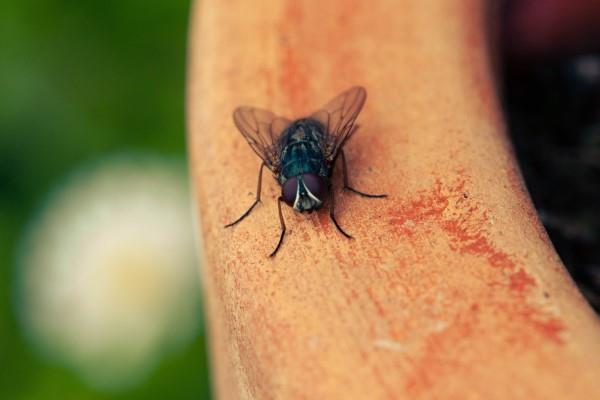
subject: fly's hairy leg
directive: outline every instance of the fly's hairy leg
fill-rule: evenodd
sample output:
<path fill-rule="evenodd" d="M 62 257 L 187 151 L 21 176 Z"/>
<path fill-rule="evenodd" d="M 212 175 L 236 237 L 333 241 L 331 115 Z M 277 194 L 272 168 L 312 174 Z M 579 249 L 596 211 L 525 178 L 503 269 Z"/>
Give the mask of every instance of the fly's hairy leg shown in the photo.
<path fill-rule="evenodd" d="M 362 192 L 353 188 L 349 185 L 348 178 L 347 164 L 345 156 L 343 149 L 340 150 L 341 155 L 343 172 L 343 177 L 344 189 L 355 193 L 361 196 L 369 198 L 383 198 L 387 197 L 387 194 L 370 194 Z"/>
<path fill-rule="evenodd" d="M 329 214 L 331 219 L 338 230 L 346 237 L 350 239 L 353 239 L 353 237 L 344 231 L 340 226 L 337 221 L 335 217 L 334 209 L 335 205 L 334 206 L 335 201 L 334 198 L 333 187 L 330 187 L 329 194 L 330 192 L 330 197 L 329 202 L 330 210 Z"/>
<path fill-rule="evenodd" d="M 278 251 L 283 241 L 284 236 L 286 231 L 286 226 L 283 217 L 281 206 L 283 199 L 284 198 L 280 197 L 278 199 L 278 212 L 280 223 L 281 228 L 281 232 L 279 240 L 277 245 L 273 252 L 268 256 L 273 258 Z"/>
<path fill-rule="evenodd" d="M 253 204 L 249 207 L 245 213 L 241 215 L 238 219 L 233 222 L 226 225 L 225 224 L 225 228 L 233 226 L 240 222 L 251 213 L 251 212 L 254 208 L 261 200 L 262 173 L 265 165 L 264 161 L 260 167 L 259 172 L 256 198 Z"/>

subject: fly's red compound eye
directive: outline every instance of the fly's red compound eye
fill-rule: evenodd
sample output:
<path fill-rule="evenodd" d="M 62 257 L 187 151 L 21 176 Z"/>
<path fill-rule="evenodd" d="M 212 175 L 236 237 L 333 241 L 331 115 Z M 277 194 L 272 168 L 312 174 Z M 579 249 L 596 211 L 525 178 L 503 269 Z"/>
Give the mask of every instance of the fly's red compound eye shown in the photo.
<path fill-rule="evenodd" d="M 315 174 L 309 173 L 307 174 L 303 174 L 302 177 L 305 186 L 312 195 L 322 202 L 323 202 L 327 194 L 327 186 L 321 177 Z"/>
<path fill-rule="evenodd" d="M 282 196 L 284 200 L 289 206 L 293 206 L 296 199 L 298 181 L 296 177 L 292 177 L 285 182 L 282 188 Z"/>

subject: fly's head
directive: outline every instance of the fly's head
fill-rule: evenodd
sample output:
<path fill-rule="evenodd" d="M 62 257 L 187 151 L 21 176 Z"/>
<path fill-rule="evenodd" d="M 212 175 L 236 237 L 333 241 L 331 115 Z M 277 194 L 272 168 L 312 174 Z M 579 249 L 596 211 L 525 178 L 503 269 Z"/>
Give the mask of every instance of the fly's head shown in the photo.
<path fill-rule="evenodd" d="M 321 208 L 328 193 L 328 186 L 324 179 L 318 175 L 310 173 L 306 173 L 288 179 L 282 186 L 282 196 L 285 202 L 296 210 L 302 212 L 311 212 Z"/>

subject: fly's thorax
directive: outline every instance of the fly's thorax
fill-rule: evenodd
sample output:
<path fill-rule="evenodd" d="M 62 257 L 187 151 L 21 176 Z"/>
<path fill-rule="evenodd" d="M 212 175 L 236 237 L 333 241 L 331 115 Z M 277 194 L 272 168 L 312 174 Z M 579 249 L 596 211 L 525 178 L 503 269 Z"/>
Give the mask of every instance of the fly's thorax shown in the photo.
<path fill-rule="evenodd" d="M 281 163 L 281 176 L 280 183 L 283 184 L 287 179 L 304 174 L 310 173 L 327 178 L 330 174 L 330 166 L 324 155 L 323 146 L 323 128 L 321 124 L 316 121 L 308 119 L 301 119 L 291 124 L 282 134 L 279 142 L 282 150 L 280 155 Z"/>
<path fill-rule="evenodd" d="M 292 177 L 286 180 L 282 187 L 282 196 L 285 202 L 296 210 L 302 212 L 309 212 L 321 208 L 328 194 L 329 185 L 327 179 L 318 175 L 311 173 L 307 173 Z"/>
<path fill-rule="evenodd" d="M 299 119 L 290 124 L 281 135 L 279 140 L 281 145 L 284 146 L 297 142 L 307 141 L 321 141 L 325 135 L 325 129 L 321 123 L 312 119 Z"/>

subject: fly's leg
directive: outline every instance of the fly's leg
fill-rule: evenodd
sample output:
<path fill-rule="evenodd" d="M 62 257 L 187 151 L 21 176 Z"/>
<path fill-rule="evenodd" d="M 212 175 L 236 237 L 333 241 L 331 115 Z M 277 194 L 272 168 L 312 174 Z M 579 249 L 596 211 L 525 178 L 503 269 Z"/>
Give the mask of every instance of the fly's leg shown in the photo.
<path fill-rule="evenodd" d="M 281 231 L 280 238 L 276 247 L 273 252 L 268 256 L 270 257 L 274 257 L 281 245 L 286 231 L 286 226 L 284 221 L 282 212 L 281 207 L 281 203 L 283 200 L 283 198 L 279 196 L 278 201 L 278 211 L 281 229 Z"/>
<path fill-rule="evenodd" d="M 341 233 L 346 237 L 350 239 L 353 239 L 353 237 L 347 233 L 341 228 L 336 219 L 334 213 L 334 202 L 335 204 L 334 197 L 333 189 L 331 186 L 329 191 L 330 195 L 330 203 L 329 201 L 330 206 L 330 210 L 329 214 L 331 219 L 336 227 L 339 231 Z"/>
<path fill-rule="evenodd" d="M 235 225 L 241 221 L 251 213 L 251 212 L 254 208 L 261 200 L 261 194 L 262 176 L 263 168 L 265 165 L 264 161 L 260 166 L 258 178 L 257 193 L 256 198 L 254 202 L 245 213 L 238 218 L 238 219 L 233 222 L 226 225 L 225 224 L 225 228 L 230 227 Z"/>
<path fill-rule="evenodd" d="M 347 164 L 345 156 L 343 149 L 340 149 L 341 156 L 342 160 L 343 176 L 344 189 L 351 191 L 361 196 L 369 198 L 383 198 L 387 197 L 387 194 L 369 194 L 359 191 L 355 189 L 350 186 L 348 181 Z"/>

